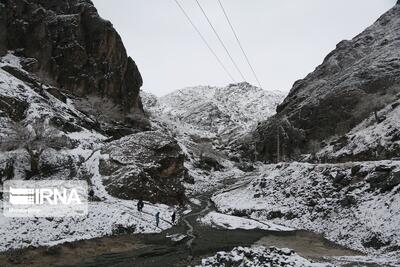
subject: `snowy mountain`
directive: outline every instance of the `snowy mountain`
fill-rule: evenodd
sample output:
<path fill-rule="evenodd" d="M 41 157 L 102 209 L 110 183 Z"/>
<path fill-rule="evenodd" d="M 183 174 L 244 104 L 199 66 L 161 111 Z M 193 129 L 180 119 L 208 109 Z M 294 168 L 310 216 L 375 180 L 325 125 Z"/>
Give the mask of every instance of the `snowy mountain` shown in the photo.
<path fill-rule="evenodd" d="M 152 120 L 153 126 L 161 130 L 167 130 L 176 138 L 190 161 L 185 164 L 192 176 L 202 177 L 196 172 L 207 170 L 216 170 L 226 168 L 231 168 L 237 164 L 232 161 L 241 162 L 235 150 L 230 146 L 239 136 L 246 135 L 251 129 L 255 129 L 258 122 L 273 115 L 277 106 L 284 97 L 284 93 L 277 91 L 267 91 L 246 83 L 232 84 L 225 87 L 200 86 L 181 89 L 159 98 L 142 91 L 141 96 L 144 108 Z"/>
<path fill-rule="evenodd" d="M 3 267 L 2 256 L 19 258 L 27 266 L 30 252 L 41 261 L 43 257 L 56 258 L 64 252 L 45 248 L 44 254 L 33 248 L 14 252 L 9 250 L 31 247 L 50 246 L 72 241 L 67 250 L 68 257 L 77 240 L 108 236 L 111 241 L 105 254 L 97 249 L 102 245 L 90 247 L 88 251 L 101 254 L 100 258 L 82 259 L 86 265 L 130 265 L 147 260 L 152 264 L 157 261 L 167 266 L 160 257 L 167 257 L 179 266 L 218 266 L 222 264 L 237 266 L 331 266 L 332 262 L 340 266 L 366 265 L 400 266 L 400 160 L 400 3 L 385 14 L 373 25 L 352 40 L 341 42 L 316 70 L 294 85 L 288 96 L 278 91 L 266 91 L 246 83 L 232 84 L 225 87 L 199 86 L 182 89 L 159 98 L 140 90 L 142 79 L 135 62 L 127 55 L 120 37 L 110 23 L 100 18 L 90 0 L 53 1 L 31 0 L 0 0 L 0 127 L 0 185 L 6 180 L 81 180 L 89 182 L 89 212 L 87 216 L 67 218 L 9 218 L 0 213 L 0 253 L 0 263 Z M 324 253 L 326 248 L 312 242 L 316 240 L 346 250 L 348 254 L 328 254 L 330 263 L 323 263 L 324 254 L 314 261 L 287 248 L 295 245 L 297 232 L 317 235 L 298 243 L 297 247 L 309 249 L 313 254 Z M 117 234 L 154 233 L 131 248 L 124 247 L 126 254 L 114 250 L 113 244 Z M 280 241 L 283 236 L 289 241 L 270 248 L 250 245 L 269 245 L 268 241 Z M 145 209 L 140 213 L 136 208 L 139 199 L 145 200 Z M 155 226 L 155 215 L 161 213 L 160 225 Z M 178 222 L 171 222 L 172 212 L 176 213 Z M 5 201 L 1 192 L 0 207 Z"/>
<path fill-rule="evenodd" d="M 219 136 L 242 131 L 247 131 L 259 121 L 266 119 L 274 114 L 277 106 L 284 99 L 284 93 L 277 91 L 267 91 L 251 85 L 247 83 L 240 83 L 238 84 L 231 84 L 226 87 L 222 87 L 201 86 L 182 89 L 164 96 L 159 99 L 159 112 L 169 117 L 186 124 L 196 130 L 205 134 L 214 134 Z"/>

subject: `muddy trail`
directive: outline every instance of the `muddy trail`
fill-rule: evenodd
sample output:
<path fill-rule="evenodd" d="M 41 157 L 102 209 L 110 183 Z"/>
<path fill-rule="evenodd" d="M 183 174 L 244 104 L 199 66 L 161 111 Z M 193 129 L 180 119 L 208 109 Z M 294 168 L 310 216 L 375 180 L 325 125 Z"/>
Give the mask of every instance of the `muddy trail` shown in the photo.
<path fill-rule="evenodd" d="M 216 189 L 196 197 L 196 203 L 190 203 L 190 209 L 182 214 L 176 225 L 160 233 L 154 234 L 128 234 L 117 236 L 112 236 L 80 241 L 58 245 L 50 248 L 30 248 L 0 254 L 0 266 L 19 266 L 44 267 L 48 266 L 67 267 L 124 267 L 133 266 L 137 267 L 193 266 L 201 263 L 201 259 L 213 255 L 219 251 L 227 251 L 237 246 L 250 246 L 256 244 L 266 246 L 286 247 L 293 249 L 303 257 L 320 261 L 327 261 L 332 256 L 342 256 L 359 255 L 358 253 L 335 244 L 325 239 L 319 235 L 303 231 L 271 231 L 255 229 L 251 230 L 243 230 L 239 229 L 229 230 L 202 224 L 197 220 L 210 212 L 216 210 L 211 198 Z M 224 192 L 229 191 L 247 184 L 252 180 L 243 178 L 239 184 L 236 179 L 225 183 L 218 189 Z M 167 221 L 171 218 L 160 218 Z"/>
<path fill-rule="evenodd" d="M 106 267 L 113 266 L 117 267 L 140 266 L 164 267 L 169 266 L 194 266 L 201 263 L 201 259 L 213 255 L 218 251 L 229 250 L 237 246 L 250 246 L 256 244 L 267 246 L 288 247 L 294 249 L 301 255 L 307 258 L 321 260 L 325 257 L 334 256 L 356 255 L 356 253 L 328 241 L 318 235 L 302 231 L 280 232 L 260 230 L 226 230 L 203 225 L 196 220 L 211 211 L 215 210 L 213 203 L 209 200 L 209 196 L 202 196 L 201 205 L 190 204 L 192 211 L 181 217 L 177 225 L 159 234 L 128 235 L 101 238 L 60 245 L 55 248 L 47 249 L 42 248 L 21 250 L 19 255 L 14 255 L 14 262 L 2 255 L 0 261 L 0 266 L 47 266 L 80 267 Z"/>
<path fill-rule="evenodd" d="M 117 253 L 106 253 L 93 257 L 86 258 L 84 261 L 76 264 L 61 264 L 57 266 L 67 267 L 112 266 L 118 267 L 139 266 L 159 267 L 172 266 L 194 266 L 201 263 L 202 258 L 213 255 L 217 252 L 223 250 L 230 250 L 236 246 L 250 246 L 257 243 L 261 245 L 270 246 L 287 247 L 295 249 L 299 254 L 305 257 L 320 260 L 324 257 L 335 256 L 356 255 L 355 252 L 346 249 L 326 240 L 318 235 L 302 231 L 281 232 L 258 230 L 232 230 L 220 229 L 200 224 L 197 219 L 211 211 L 215 210 L 214 206 L 207 196 L 201 199 L 201 206 L 192 205 L 192 211 L 182 217 L 177 225 L 159 234 L 136 235 L 143 247 L 129 251 Z M 178 241 L 172 241 L 170 236 L 181 237 L 186 236 Z"/>

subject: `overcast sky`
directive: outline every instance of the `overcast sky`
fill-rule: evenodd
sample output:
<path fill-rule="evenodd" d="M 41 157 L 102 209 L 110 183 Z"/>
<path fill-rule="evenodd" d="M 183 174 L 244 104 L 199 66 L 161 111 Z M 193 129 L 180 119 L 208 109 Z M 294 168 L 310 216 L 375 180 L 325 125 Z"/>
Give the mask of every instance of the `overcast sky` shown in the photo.
<path fill-rule="evenodd" d="M 374 22 L 381 15 L 395 4 L 396 0 L 225 0 L 221 0 L 254 67 L 264 89 L 288 91 L 296 80 L 302 78 L 314 69 L 340 40 L 352 38 Z M 184 87 L 199 85 L 227 85 L 231 81 L 181 12 L 173 0 L 92 0 L 103 18 L 111 21 L 121 36 L 129 55 L 135 60 L 144 79 L 143 89 L 159 96 Z M 224 17 L 217 0 L 199 0 L 249 83 L 257 84 L 244 58 Z M 195 0 L 179 0 L 238 82 L 242 80 L 210 28 L 197 5 Z"/>

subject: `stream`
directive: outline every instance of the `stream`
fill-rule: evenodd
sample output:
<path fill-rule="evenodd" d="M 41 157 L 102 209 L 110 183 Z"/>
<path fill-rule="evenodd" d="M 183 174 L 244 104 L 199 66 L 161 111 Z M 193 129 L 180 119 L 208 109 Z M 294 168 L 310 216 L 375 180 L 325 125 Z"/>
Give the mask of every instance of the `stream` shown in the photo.
<path fill-rule="evenodd" d="M 139 248 L 121 252 L 106 253 L 92 257 L 88 257 L 78 263 L 70 264 L 66 261 L 55 266 L 72 267 L 101 267 L 116 266 L 114 267 L 143 266 L 155 267 L 176 266 L 194 266 L 200 263 L 202 258 L 214 255 L 217 252 L 223 250 L 230 250 L 234 247 L 239 246 L 250 246 L 256 244 L 267 246 L 288 247 L 294 249 L 301 255 L 310 259 L 322 260 L 323 257 L 335 256 L 358 255 L 356 252 L 346 249 L 326 240 L 319 235 L 303 231 L 282 232 L 259 230 L 240 230 L 242 229 L 229 230 L 216 228 L 200 224 L 197 219 L 211 211 L 216 210 L 208 195 L 201 200 L 201 205 L 199 206 L 192 204 L 192 211 L 181 217 L 179 223 L 171 228 L 159 234 L 153 234 L 133 235 L 132 238 L 137 238 L 143 246 Z M 177 235 L 186 235 L 186 237 L 179 241 L 174 242 L 166 236 Z"/>
<path fill-rule="evenodd" d="M 104 237 L 59 245 L 51 248 L 31 248 L 19 250 L 17 254 L 0 253 L 0 266 L 21 266 L 42 267 L 46 266 L 69 267 L 140 267 L 194 266 L 201 263 L 201 259 L 212 256 L 219 251 L 228 251 L 237 246 L 251 246 L 255 244 L 259 245 L 293 249 L 300 255 L 306 258 L 321 261 L 329 261 L 329 257 L 336 256 L 344 256 L 361 255 L 356 252 L 345 248 L 326 240 L 320 235 L 304 231 L 290 231 L 286 232 L 262 230 L 257 229 L 247 230 L 238 229 L 228 230 L 199 223 L 198 219 L 212 211 L 217 211 L 211 199 L 213 193 L 209 192 L 197 198 L 201 204 L 190 203 L 191 212 L 181 216 L 177 224 L 161 233 L 151 234 L 139 234 Z M 243 180 L 240 184 L 225 184 L 224 191 L 232 190 L 249 182 Z M 181 237 L 174 240 L 170 237 Z"/>

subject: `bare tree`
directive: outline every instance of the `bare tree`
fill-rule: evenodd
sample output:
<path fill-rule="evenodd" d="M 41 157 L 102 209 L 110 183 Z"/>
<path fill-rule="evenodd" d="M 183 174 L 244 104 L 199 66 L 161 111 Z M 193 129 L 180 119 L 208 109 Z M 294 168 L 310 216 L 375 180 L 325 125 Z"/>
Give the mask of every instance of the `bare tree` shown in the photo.
<path fill-rule="evenodd" d="M 105 122 L 109 120 L 123 120 L 123 113 L 121 107 L 110 100 L 106 98 L 102 98 L 97 96 L 88 96 L 87 98 L 83 99 L 76 100 L 74 103 L 77 108 L 81 111 L 90 116 L 96 123 Z"/>
<path fill-rule="evenodd" d="M 321 148 L 321 143 L 319 141 L 315 140 L 311 140 L 309 143 L 308 148 L 309 146 L 309 150 L 311 154 L 313 160 L 317 159 L 316 158 L 317 153 L 318 153 Z"/>
<path fill-rule="evenodd" d="M 0 150 L 5 151 L 9 151 L 19 149 L 25 149 L 28 153 L 30 157 L 30 177 L 40 174 L 39 163 L 40 158 L 45 149 L 50 148 L 60 148 L 64 146 L 63 138 L 59 135 L 59 131 L 49 126 L 48 122 L 35 122 L 35 123 L 25 126 L 20 123 L 16 123 L 12 124 L 10 131 L 6 136 L 1 139 L 0 146 Z"/>

